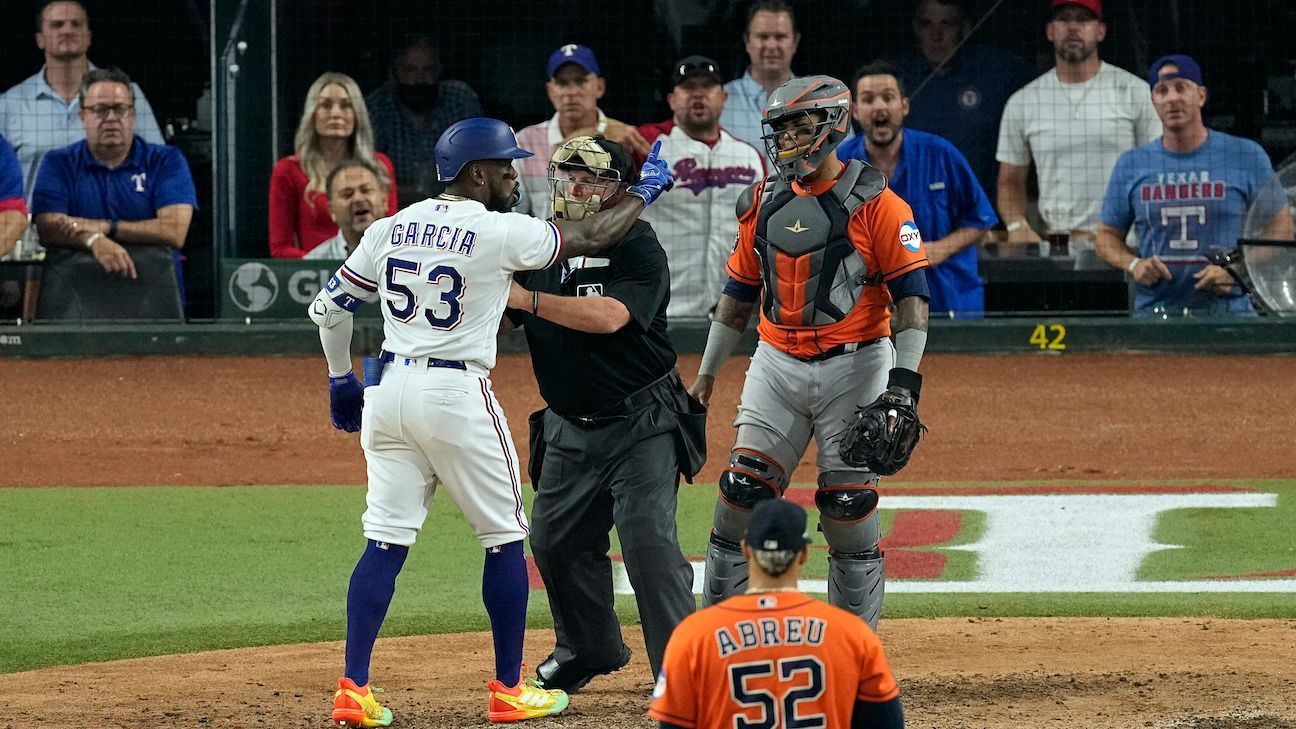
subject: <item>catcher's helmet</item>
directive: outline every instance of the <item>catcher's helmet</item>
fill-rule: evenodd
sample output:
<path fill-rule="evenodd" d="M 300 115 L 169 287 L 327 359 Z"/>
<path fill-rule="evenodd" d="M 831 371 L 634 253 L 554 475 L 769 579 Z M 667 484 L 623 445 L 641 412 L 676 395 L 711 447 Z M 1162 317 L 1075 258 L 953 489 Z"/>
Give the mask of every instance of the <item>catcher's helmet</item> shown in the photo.
<path fill-rule="evenodd" d="M 822 164 L 848 134 L 850 93 L 841 81 L 823 74 L 792 79 L 779 86 L 768 98 L 762 121 L 764 142 L 767 156 L 782 180 L 801 178 L 810 174 Z M 799 119 L 804 121 L 797 128 L 805 128 L 809 139 L 790 149 L 783 149 L 778 141 L 792 130 L 779 128 Z M 821 121 L 816 119 L 812 112 L 821 112 L 825 118 Z"/>
<path fill-rule="evenodd" d="M 633 167 L 629 156 L 620 145 L 601 136 L 576 136 L 559 145 L 551 159 L 549 166 L 549 180 L 552 205 L 555 219 L 579 220 L 596 213 L 614 196 L 619 187 L 633 183 Z M 570 174 L 573 169 L 591 173 L 578 179 Z"/>
<path fill-rule="evenodd" d="M 509 160 L 531 157 L 532 153 L 520 148 L 513 130 L 504 121 L 488 118 L 469 118 L 455 123 L 445 130 L 435 145 L 435 156 L 438 178 L 441 182 L 449 182 L 458 176 L 463 167 L 470 162 L 478 160 Z"/>

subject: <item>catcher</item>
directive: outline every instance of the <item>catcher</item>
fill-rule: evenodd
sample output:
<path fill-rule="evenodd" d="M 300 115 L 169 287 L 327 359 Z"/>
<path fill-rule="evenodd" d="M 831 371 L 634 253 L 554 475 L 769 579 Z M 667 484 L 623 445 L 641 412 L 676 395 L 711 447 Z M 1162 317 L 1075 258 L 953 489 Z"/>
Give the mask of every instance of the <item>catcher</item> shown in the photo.
<path fill-rule="evenodd" d="M 708 403 L 718 371 L 739 340 L 756 305 L 760 303 L 759 342 L 746 376 L 737 418 L 737 438 L 721 480 L 705 567 L 704 600 L 709 606 L 746 589 L 747 563 L 740 546 L 753 506 L 762 500 L 781 497 L 812 435 L 819 445 L 816 503 L 829 553 L 829 603 L 854 613 L 876 629 L 883 601 L 884 561 L 879 542 L 878 478 L 903 468 L 922 429 L 915 410 L 922 380 L 917 370 L 926 344 L 929 294 L 924 270 L 928 263 L 910 207 L 888 188 L 883 173 L 857 159 L 844 164 L 832 153 L 848 130 L 850 95 L 843 83 L 825 75 L 790 80 L 772 92 L 763 115 L 765 149 L 777 174 L 751 186 L 738 200 L 739 234 L 726 268 L 730 279 L 720 297 L 692 394 Z"/>

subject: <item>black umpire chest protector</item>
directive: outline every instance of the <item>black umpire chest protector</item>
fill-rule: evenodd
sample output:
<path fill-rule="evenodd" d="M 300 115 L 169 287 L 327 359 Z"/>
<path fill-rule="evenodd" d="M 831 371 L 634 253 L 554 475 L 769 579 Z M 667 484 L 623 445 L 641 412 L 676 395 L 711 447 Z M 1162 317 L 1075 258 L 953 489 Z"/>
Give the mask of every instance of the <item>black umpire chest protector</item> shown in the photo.
<path fill-rule="evenodd" d="M 762 267 L 762 308 L 767 318 L 774 324 L 785 326 L 821 326 L 841 321 L 854 308 L 867 284 L 879 284 L 881 272 L 868 272 L 866 263 L 848 236 L 848 225 L 851 217 L 861 206 L 881 194 L 886 185 L 884 175 L 875 168 L 853 159 L 831 190 L 817 196 L 797 195 L 790 184 L 772 177 L 767 180 L 762 194 L 755 232 L 755 249 Z M 790 284 L 794 293 L 791 301 L 785 296 Z"/>

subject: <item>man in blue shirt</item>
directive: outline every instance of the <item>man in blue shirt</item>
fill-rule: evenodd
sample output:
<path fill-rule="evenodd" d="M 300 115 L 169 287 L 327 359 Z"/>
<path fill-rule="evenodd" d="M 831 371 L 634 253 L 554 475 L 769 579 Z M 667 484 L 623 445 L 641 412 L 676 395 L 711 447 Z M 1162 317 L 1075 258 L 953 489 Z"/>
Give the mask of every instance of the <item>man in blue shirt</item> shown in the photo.
<path fill-rule="evenodd" d="M 107 277 L 139 279 L 135 256 L 156 254 L 158 249 L 171 251 L 176 263 L 164 275 L 176 276 L 180 255 L 197 202 L 193 182 L 183 156 L 175 148 L 149 144 L 134 133 L 135 109 L 131 81 L 122 71 L 100 69 L 88 72 L 82 82 L 79 113 L 85 133 L 85 140 L 48 153 L 41 165 L 33 191 L 31 209 L 42 244 L 51 250 L 46 263 L 46 275 L 65 262 L 75 264 L 77 257 L 92 255 Z M 84 318 L 115 318 L 112 312 L 86 312 Z M 46 287 L 42 288 L 40 309 L 45 309 Z M 153 282 L 140 280 L 141 291 Z M 95 280 L 85 280 L 84 286 L 96 286 Z"/>
<path fill-rule="evenodd" d="M 96 68 L 86 57 L 92 39 L 86 10 L 78 0 L 52 0 L 43 5 L 38 15 L 36 44 L 44 52 L 45 64 L 38 72 L 0 95 L 0 130 L 17 153 L 23 171 L 25 195 L 29 198 L 41 160 L 47 152 L 73 143 L 85 137 L 79 118 L 79 91 L 84 74 Z M 152 145 L 164 142 L 153 112 L 139 87 L 131 85 L 135 100 L 136 131 Z"/>
<path fill-rule="evenodd" d="M 1207 97 L 1201 68 L 1191 57 L 1176 54 L 1164 56 L 1153 63 L 1148 76 L 1152 101 L 1163 127 L 1163 137 L 1120 155 L 1104 195 L 1096 252 L 1111 266 L 1127 271 L 1136 283 L 1135 316 L 1165 312 L 1207 314 L 1255 314 L 1250 302 L 1224 268 L 1209 264 L 1207 254 L 1212 250 L 1233 248 L 1248 221 L 1260 221 L 1258 237 L 1291 240 L 1294 232 L 1285 194 L 1264 151 L 1257 143 L 1206 128 L 1201 113 Z M 1129 227 L 1135 226 L 1139 236 L 1139 254 L 1135 257 L 1124 244 Z"/>
<path fill-rule="evenodd" d="M 22 235 L 28 225 L 28 214 L 23 194 L 22 173 L 16 156 L 4 136 L 0 133 L 0 258 L 8 254 Z"/>
<path fill-rule="evenodd" d="M 998 221 L 993 208 L 963 155 L 948 141 L 935 135 L 903 127 L 910 106 L 898 67 L 877 61 L 857 70 L 852 85 L 854 96 L 852 112 L 864 133 L 842 143 L 836 152 L 841 160 L 860 159 L 881 170 L 887 176 L 888 186 L 910 204 L 931 266 L 926 269 L 931 296 L 930 313 L 944 313 L 953 318 L 980 318 L 984 311 L 984 287 L 978 272 L 976 242 Z"/>
<path fill-rule="evenodd" d="M 791 63 L 800 41 L 791 7 L 783 0 L 758 0 L 749 7 L 743 38 L 750 64 L 742 76 L 723 85 L 728 97 L 720 118 L 720 125 L 733 136 L 761 150 L 766 149 L 761 138 L 764 133 L 761 123 L 769 94 L 792 77 Z"/>
<path fill-rule="evenodd" d="M 906 122 L 909 128 L 936 134 L 950 141 L 964 154 L 984 190 L 995 190 L 997 166 L 995 155 L 1001 116 L 1008 97 L 1035 77 L 1036 73 L 1022 58 L 1001 48 L 969 42 L 970 24 L 965 0 L 919 0 L 912 25 L 919 47 L 902 57 L 898 63 L 910 95 L 910 113 Z"/>

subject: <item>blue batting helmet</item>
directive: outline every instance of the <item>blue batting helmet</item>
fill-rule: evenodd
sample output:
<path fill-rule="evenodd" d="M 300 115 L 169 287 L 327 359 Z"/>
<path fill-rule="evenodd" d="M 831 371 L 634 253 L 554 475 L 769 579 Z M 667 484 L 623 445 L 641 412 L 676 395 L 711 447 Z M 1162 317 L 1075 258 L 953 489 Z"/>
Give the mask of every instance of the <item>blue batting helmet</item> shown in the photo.
<path fill-rule="evenodd" d="M 445 130 L 436 143 L 435 156 L 438 178 L 442 182 L 449 182 L 458 176 L 464 166 L 475 160 L 508 160 L 532 157 L 532 153 L 520 148 L 513 130 L 504 121 L 488 118 L 470 118 L 455 123 Z"/>

